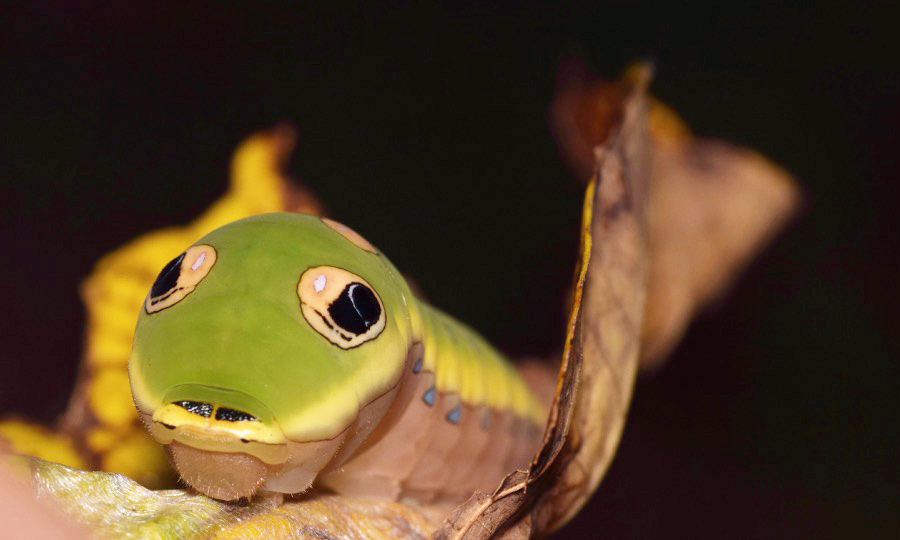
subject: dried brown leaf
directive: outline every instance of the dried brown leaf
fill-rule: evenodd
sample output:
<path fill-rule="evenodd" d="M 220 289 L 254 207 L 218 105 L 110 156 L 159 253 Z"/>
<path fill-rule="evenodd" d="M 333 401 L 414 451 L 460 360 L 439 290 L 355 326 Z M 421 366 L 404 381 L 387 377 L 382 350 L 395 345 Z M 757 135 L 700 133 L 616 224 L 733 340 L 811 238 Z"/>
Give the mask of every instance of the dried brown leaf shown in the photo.
<path fill-rule="evenodd" d="M 581 255 L 565 348 L 556 392 L 542 447 L 527 470 L 512 472 L 491 496 L 477 495 L 456 510 L 437 532 L 434 538 L 471 540 L 505 533 L 517 538 L 546 533 L 560 527 L 584 504 L 601 479 L 612 458 L 622 430 L 636 370 L 646 282 L 646 259 L 643 212 L 649 163 L 646 153 L 645 87 L 649 80 L 649 70 L 639 66 L 625 77 L 628 94 L 619 113 L 610 115 L 619 121 L 608 130 L 608 140 L 596 150 L 596 173 L 587 190 L 582 233 Z"/>
<path fill-rule="evenodd" d="M 643 366 L 657 367 L 677 343 L 696 311 L 714 299 L 730 283 L 752 256 L 768 242 L 794 212 L 799 200 L 798 190 L 788 174 L 756 153 L 724 142 L 692 137 L 669 110 L 657 104 L 651 111 L 650 131 L 653 154 L 648 213 L 648 234 L 651 259 L 647 309 L 643 331 Z"/>
<path fill-rule="evenodd" d="M 765 245 L 793 213 L 799 200 L 798 191 L 787 173 L 755 153 L 723 142 L 694 137 L 673 111 L 651 99 L 648 119 L 650 167 L 647 204 L 647 235 L 650 258 L 647 308 L 643 327 L 641 367 L 650 368 L 659 366 L 679 340 L 694 314 L 721 293 L 751 257 Z M 593 172 L 594 160 L 593 149 L 608 138 L 611 128 L 619 119 L 628 86 L 627 78 L 617 82 L 593 80 L 581 60 L 572 59 L 560 70 L 560 83 L 550 111 L 550 120 L 561 153 L 578 177 L 587 179 Z"/>

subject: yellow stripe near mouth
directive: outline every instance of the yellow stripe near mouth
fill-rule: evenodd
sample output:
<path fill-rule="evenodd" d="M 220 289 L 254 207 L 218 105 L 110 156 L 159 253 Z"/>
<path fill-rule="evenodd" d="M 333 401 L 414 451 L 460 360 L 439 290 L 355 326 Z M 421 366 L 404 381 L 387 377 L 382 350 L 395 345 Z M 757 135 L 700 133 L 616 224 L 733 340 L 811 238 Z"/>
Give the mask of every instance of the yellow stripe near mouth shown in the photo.
<path fill-rule="evenodd" d="M 230 438 L 273 445 L 286 444 L 287 440 L 281 430 L 274 426 L 269 426 L 259 421 L 238 421 L 216 420 L 215 415 L 215 408 L 209 418 L 191 412 L 178 405 L 168 404 L 156 409 L 152 416 L 153 421 L 160 424 L 170 431 L 184 431 L 217 439 Z"/>

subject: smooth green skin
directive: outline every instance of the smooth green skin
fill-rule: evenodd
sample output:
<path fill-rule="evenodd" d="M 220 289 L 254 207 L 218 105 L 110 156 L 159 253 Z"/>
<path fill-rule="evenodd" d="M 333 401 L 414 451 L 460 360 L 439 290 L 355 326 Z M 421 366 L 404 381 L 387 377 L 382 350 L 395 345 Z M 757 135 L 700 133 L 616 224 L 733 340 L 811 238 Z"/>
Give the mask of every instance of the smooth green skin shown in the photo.
<path fill-rule="evenodd" d="M 283 213 L 256 216 L 232 223 L 209 234 L 195 243 L 211 245 L 217 250 L 217 262 L 192 293 L 173 306 L 149 315 L 143 308 L 138 321 L 129 369 L 136 403 L 141 410 L 150 414 L 159 406 L 180 399 L 213 402 L 250 413 L 265 423 L 276 422 L 287 438 L 298 442 L 334 437 L 355 419 L 358 409 L 393 386 L 399 380 L 412 338 L 412 323 L 409 308 L 414 299 L 402 276 L 384 256 L 363 250 L 313 216 Z M 326 265 L 339 267 L 358 275 L 370 283 L 383 302 L 386 316 L 385 329 L 374 339 L 348 350 L 338 348 L 317 332 L 304 320 L 296 290 L 300 277 L 307 268 Z"/>

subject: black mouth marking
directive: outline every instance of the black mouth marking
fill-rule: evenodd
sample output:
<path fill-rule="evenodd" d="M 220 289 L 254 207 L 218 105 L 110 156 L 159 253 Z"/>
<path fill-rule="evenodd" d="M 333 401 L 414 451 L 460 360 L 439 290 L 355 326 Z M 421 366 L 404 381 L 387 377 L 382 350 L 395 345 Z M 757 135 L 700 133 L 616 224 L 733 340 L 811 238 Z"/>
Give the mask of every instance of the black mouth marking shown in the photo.
<path fill-rule="evenodd" d="M 215 419 L 217 420 L 234 422 L 247 421 L 256 421 L 258 418 L 243 412 L 232 409 L 220 407 L 216 410 Z"/>
<path fill-rule="evenodd" d="M 183 408 L 189 412 L 196 414 L 205 418 L 209 418 L 212 413 L 213 408 L 211 404 L 193 401 L 179 401 L 174 403 L 174 404 Z"/>

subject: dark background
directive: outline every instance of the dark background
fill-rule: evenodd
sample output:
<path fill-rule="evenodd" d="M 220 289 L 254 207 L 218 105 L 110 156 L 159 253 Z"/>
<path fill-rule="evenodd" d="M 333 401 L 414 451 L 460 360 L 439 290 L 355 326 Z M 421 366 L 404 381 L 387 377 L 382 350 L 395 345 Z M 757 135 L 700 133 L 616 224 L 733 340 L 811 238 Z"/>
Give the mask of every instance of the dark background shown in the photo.
<path fill-rule="evenodd" d="M 433 302 L 474 325 L 510 354 L 547 354 L 562 341 L 562 300 L 574 262 L 581 186 L 560 161 L 545 122 L 559 60 L 570 52 L 582 52 L 602 75 L 613 77 L 634 58 L 652 58 L 658 65 L 654 93 L 678 110 L 698 133 L 754 147 L 795 174 L 806 193 L 805 211 L 748 271 L 720 304 L 697 320 L 664 370 L 639 381 L 624 439 L 610 472 L 589 505 L 561 536 L 582 538 L 761 537 L 896 537 L 900 534 L 898 366 L 898 172 L 896 125 L 900 119 L 897 13 L 856 3 L 834 10 L 755 6 L 719 10 L 596 3 L 588 6 L 447 7 L 284 10 L 252 4 L 209 9 L 65 4 L 0 8 L 0 225 L 3 344 L 0 407 L 49 422 L 64 409 L 80 353 L 84 318 L 76 288 L 98 257 L 141 233 L 190 220 L 224 191 L 230 153 L 247 134 L 286 119 L 298 126 L 301 138 L 291 170 L 325 201 L 333 216 L 361 231 L 418 281 Z"/>

